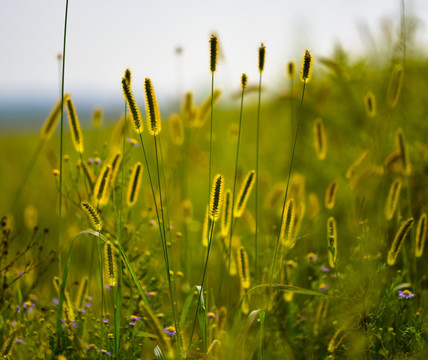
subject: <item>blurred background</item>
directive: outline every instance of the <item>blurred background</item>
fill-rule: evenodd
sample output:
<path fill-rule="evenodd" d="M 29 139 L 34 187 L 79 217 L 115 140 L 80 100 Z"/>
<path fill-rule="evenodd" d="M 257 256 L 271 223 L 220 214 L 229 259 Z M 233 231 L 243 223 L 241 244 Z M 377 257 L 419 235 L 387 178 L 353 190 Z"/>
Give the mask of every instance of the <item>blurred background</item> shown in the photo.
<path fill-rule="evenodd" d="M 241 72 L 247 72 L 251 84 L 257 84 L 257 49 L 263 41 L 267 51 L 264 79 L 267 93 L 278 92 L 285 80 L 285 66 L 288 61 L 294 61 L 299 65 L 305 49 L 309 49 L 315 57 L 329 57 L 339 44 L 351 57 L 380 56 L 399 37 L 401 0 L 362 0 L 358 1 L 330 0 L 319 1 L 313 0 L 292 1 L 268 0 L 263 2 L 252 0 L 217 1 L 193 0 L 176 1 L 168 0 L 151 1 L 127 0 L 72 0 L 69 4 L 69 17 L 66 54 L 65 89 L 74 99 L 82 124 L 89 123 L 94 107 L 100 106 L 108 113 L 121 114 L 123 104 L 120 81 L 126 67 L 133 71 L 134 91 L 138 102 L 143 105 L 143 78 L 151 77 L 162 108 L 177 108 L 184 91 L 193 90 L 198 101 L 210 92 L 209 53 L 208 42 L 211 32 L 218 35 L 222 53 L 215 84 L 226 92 L 238 91 Z M 65 1 L 53 0 L 3 2 L 0 6 L 0 46 L 2 54 L 0 58 L 0 136 L 23 129 L 38 130 L 59 96 L 60 72 L 58 57 L 62 50 Z M 415 34 L 414 48 L 410 43 L 408 51 L 423 51 L 428 43 L 427 23 L 428 13 L 428 1 L 424 0 L 404 0 L 407 24 Z"/>

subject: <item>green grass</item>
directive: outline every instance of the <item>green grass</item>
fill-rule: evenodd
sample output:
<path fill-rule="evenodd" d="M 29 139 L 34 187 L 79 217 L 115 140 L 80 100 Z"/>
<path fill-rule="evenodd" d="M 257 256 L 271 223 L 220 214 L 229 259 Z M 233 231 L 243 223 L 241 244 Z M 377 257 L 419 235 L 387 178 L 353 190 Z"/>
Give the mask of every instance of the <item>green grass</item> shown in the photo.
<path fill-rule="evenodd" d="M 284 249 L 277 243 L 284 260 L 271 282 L 271 275 L 294 139 L 290 132 L 293 115 L 299 114 L 302 83 L 295 81 L 290 97 L 290 82 L 284 74 L 284 93 L 275 98 L 262 95 L 260 135 L 257 131 L 258 105 L 246 99 L 241 115 L 240 102 L 229 108 L 223 107 L 221 97 L 215 109 L 215 121 L 194 128 L 184 119 L 185 145 L 175 145 L 171 140 L 168 126 L 162 126 L 162 149 L 146 146 L 147 163 L 143 158 L 142 142 L 152 141 L 146 131 L 141 138 L 130 132 L 125 138 L 134 137 L 137 146 L 120 138 L 124 156 L 108 204 L 100 210 L 104 225 L 100 234 L 93 230 L 79 203 L 88 197 L 81 169 L 77 167 L 80 157 L 74 150 L 70 135 L 63 135 L 63 177 L 61 226 L 58 219 L 59 179 L 51 172 L 60 167 L 59 134 L 55 135 L 38 151 L 39 135 L 31 135 L 2 138 L 0 169 L 0 212 L 3 216 L 0 267 L 0 344 L 7 344 L 12 336 L 16 339 L 10 354 L 16 358 L 53 358 L 60 353 L 69 359 L 110 357 L 101 350 L 117 358 L 274 359 L 278 358 L 323 359 L 330 355 L 336 358 L 375 359 L 423 358 L 426 348 L 428 284 L 426 279 L 427 251 L 419 258 L 415 257 L 416 224 L 420 216 L 427 212 L 428 190 L 426 186 L 428 155 L 426 136 L 428 106 L 425 99 L 427 62 L 407 54 L 404 80 L 397 106 L 391 108 L 386 101 L 390 76 L 401 52 L 376 64 L 368 60 L 351 60 L 343 50 L 337 49 L 328 61 L 314 57 L 314 77 L 306 86 L 287 199 L 293 198 L 298 211 L 304 211 L 294 249 Z M 256 167 L 256 145 L 259 134 L 259 186 L 257 255 L 254 243 L 255 201 L 248 201 L 246 213 L 235 225 L 230 253 L 229 238 L 221 238 L 219 225 L 213 229 L 208 266 L 204 269 L 207 249 L 202 246 L 202 228 L 207 204 L 206 187 L 210 155 L 214 155 L 216 171 L 224 175 L 226 188 L 232 188 L 235 178 L 237 136 L 233 129 L 241 121 L 239 159 L 236 174 L 236 184 L 241 183 L 248 170 Z M 97 177 L 103 165 L 89 159 L 107 161 L 114 150 L 109 142 L 114 126 L 104 125 L 99 129 L 82 128 L 86 146 L 82 157 Z M 107 239 L 114 243 L 120 275 L 117 286 L 102 291 L 104 261 L 97 251 Z M 130 209 L 125 204 L 122 193 L 129 181 L 130 167 L 138 161 L 144 163 L 143 178 L 137 204 Z M 385 158 L 396 150 L 395 135 L 398 128 L 403 128 L 412 171 L 406 175 L 399 162 L 387 168 Z M 249 256 L 251 286 L 247 293 L 240 290 L 240 278 L 228 261 L 229 253 L 234 260 L 240 246 L 244 247 Z M 388 266 L 386 260 L 391 243 L 403 222 L 411 216 L 415 221 L 393 266 Z M 385 219 L 384 210 L 390 185 L 399 176 L 404 184 L 392 220 Z M 318 160 L 314 147 L 313 120 L 322 117 L 326 133 L 326 159 Z M 337 222 L 337 260 L 334 268 L 329 267 L 327 220 L 332 216 Z M 11 208 L 32 154 L 40 152 L 12 213 Z M 148 177 L 147 166 L 156 169 L 157 186 L 162 190 L 164 218 L 156 211 L 162 207 Z M 82 309 L 75 306 L 79 285 L 85 276 L 89 277 L 88 296 Z M 354 178 L 346 179 L 347 168 L 366 150 L 371 151 Z M 334 207 L 327 210 L 324 201 L 327 188 L 333 180 L 339 184 Z M 371 90 L 376 98 L 376 115 L 370 118 L 366 113 L 363 97 Z M 75 322 L 69 322 L 59 309 L 64 302 L 65 291 L 70 295 Z M 185 221 L 181 206 L 187 198 L 193 205 L 193 220 Z M 58 255 L 62 256 L 60 294 L 55 290 L 54 277 L 58 275 Z M 166 253 L 175 273 L 167 277 L 165 258 Z M 407 289 L 416 295 L 402 300 L 398 293 Z M 280 195 L 270 196 L 277 183 L 284 183 Z M 249 301 L 249 314 L 242 314 L 242 301 Z M 165 329 L 172 326 L 179 328 L 180 334 L 171 335 Z M 37 220 L 30 210 L 29 204 L 37 209 Z M 195 313 L 198 319 L 190 342 Z M 58 253 L 58 233 L 62 241 Z"/>

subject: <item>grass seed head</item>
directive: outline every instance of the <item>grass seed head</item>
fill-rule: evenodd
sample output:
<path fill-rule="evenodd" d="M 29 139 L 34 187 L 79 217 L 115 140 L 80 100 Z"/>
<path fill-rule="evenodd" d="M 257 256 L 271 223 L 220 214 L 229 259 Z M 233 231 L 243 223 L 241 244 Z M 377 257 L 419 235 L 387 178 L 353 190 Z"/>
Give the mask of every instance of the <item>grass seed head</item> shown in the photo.
<path fill-rule="evenodd" d="M 265 61 L 266 49 L 263 43 L 261 43 L 261 45 L 258 50 L 259 54 L 258 61 L 258 69 L 260 74 L 263 73 L 265 64 Z"/>
<path fill-rule="evenodd" d="M 161 120 L 159 108 L 156 96 L 151 80 L 147 77 L 144 82 L 145 95 L 146 109 L 146 113 L 148 125 L 148 130 L 151 136 L 155 136 L 159 134 L 161 130 Z"/>
<path fill-rule="evenodd" d="M 311 78 L 312 74 L 313 57 L 312 56 L 308 50 L 307 51 L 306 49 L 305 54 L 302 58 L 302 64 L 301 69 L 300 80 L 303 82 L 309 82 Z"/>
<path fill-rule="evenodd" d="M 216 69 L 218 58 L 218 52 L 219 48 L 218 39 L 216 35 L 212 34 L 209 41 L 210 45 L 210 70 L 213 74 L 216 70 Z"/>

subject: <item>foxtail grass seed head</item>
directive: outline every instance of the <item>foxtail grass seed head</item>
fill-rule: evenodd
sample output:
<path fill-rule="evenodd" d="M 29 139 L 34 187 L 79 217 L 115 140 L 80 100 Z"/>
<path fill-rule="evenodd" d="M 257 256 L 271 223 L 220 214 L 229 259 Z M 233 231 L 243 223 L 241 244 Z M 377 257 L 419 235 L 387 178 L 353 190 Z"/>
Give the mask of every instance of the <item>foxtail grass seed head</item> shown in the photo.
<path fill-rule="evenodd" d="M 1 358 L 4 359 L 8 359 L 12 358 L 12 355 L 13 351 L 16 341 L 16 331 L 14 331 L 7 337 L 3 338 L 3 344 L 0 353 Z"/>
<path fill-rule="evenodd" d="M 335 217 L 329 217 L 327 221 L 327 238 L 328 242 L 329 258 L 329 263 L 330 267 L 335 267 L 336 263 L 337 255 L 337 233 L 336 222 L 334 218 Z"/>
<path fill-rule="evenodd" d="M 83 307 L 84 303 L 85 300 L 88 294 L 88 287 L 89 281 L 88 276 L 84 276 L 80 283 L 76 298 L 76 305 L 77 309 L 81 309 Z"/>
<path fill-rule="evenodd" d="M 143 167 L 141 162 L 139 162 L 134 165 L 130 179 L 128 187 L 127 196 L 126 200 L 129 207 L 131 207 L 135 205 L 137 201 L 140 187 L 141 183 Z"/>
<path fill-rule="evenodd" d="M 287 76 L 291 79 L 293 79 L 295 76 L 296 71 L 295 68 L 296 67 L 294 62 L 289 62 L 287 65 Z"/>
<path fill-rule="evenodd" d="M 101 217 L 96 209 L 87 201 L 82 201 L 81 206 L 81 207 L 84 211 L 91 222 L 91 223 L 95 230 L 99 231 L 100 232 L 102 230 L 103 224 Z"/>
<path fill-rule="evenodd" d="M 251 170 L 246 176 L 241 186 L 240 191 L 238 195 L 237 202 L 235 203 L 235 207 L 233 213 L 233 217 L 237 218 L 241 217 L 244 210 L 245 210 L 246 204 L 248 200 L 255 182 L 255 179 L 256 175 L 255 170 Z"/>
<path fill-rule="evenodd" d="M 247 290 L 250 288 L 250 273 L 249 262 L 247 253 L 244 248 L 244 247 L 241 246 L 238 251 L 238 269 L 241 286 L 242 289 Z"/>
<path fill-rule="evenodd" d="M 306 49 L 305 54 L 302 58 L 302 63 L 300 76 L 300 80 L 303 82 L 309 82 L 311 78 L 312 74 L 312 70 L 313 58 L 309 51 L 307 50 Z"/>
<path fill-rule="evenodd" d="M 81 161 L 79 158 L 78 165 L 80 165 L 83 171 L 83 173 L 89 185 L 91 192 L 93 191 L 94 184 L 96 179 L 92 168 L 89 166 L 88 165 L 86 161 Z"/>
<path fill-rule="evenodd" d="M 140 111 L 134 97 L 132 92 L 130 83 L 128 81 L 124 76 L 122 79 L 122 86 L 123 94 L 128 106 L 129 110 L 131 114 L 132 120 L 134 126 L 134 130 L 140 135 L 143 131 L 143 125 Z"/>
<path fill-rule="evenodd" d="M 193 97 L 193 93 L 189 91 L 185 93 L 184 98 L 184 99 L 181 110 L 181 115 L 184 119 L 185 120 L 188 127 L 195 127 L 195 126 L 197 111 L 194 105 Z"/>
<path fill-rule="evenodd" d="M 333 354 L 339 347 L 343 341 L 346 334 L 345 334 L 344 330 L 340 328 L 335 332 L 333 336 L 330 340 L 327 349 L 328 353 Z"/>
<path fill-rule="evenodd" d="M 242 90 L 245 90 L 247 86 L 248 78 L 247 74 L 243 73 L 241 76 L 241 86 Z"/>
<path fill-rule="evenodd" d="M 128 67 L 125 71 L 124 76 L 125 79 L 131 88 L 132 83 L 131 85 L 131 72 L 129 68 Z"/>
<path fill-rule="evenodd" d="M 376 99 L 374 94 L 370 91 L 368 91 L 366 95 L 364 97 L 364 101 L 366 112 L 369 117 L 374 117 L 376 114 Z"/>
<path fill-rule="evenodd" d="M 101 126 L 103 118 L 103 112 L 101 108 L 97 108 L 94 110 L 93 117 L 93 126 L 94 128 L 98 128 Z"/>
<path fill-rule="evenodd" d="M 346 173 L 346 178 L 349 179 L 355 175 L 358 171 L 364 162 L 368 157 L 369 153 L 369 150 L 365 150 L 365 151 L 361 153 L 355 161 L 351 164 Z"/>
<path fill-rule="evenodd" d="M 184 130 L 182 118 L 177 114 L 172 114 L 169 119 L 168 121 L 169 125 L 170 135 L 172 143 L 178 146 L 182 145 L 184 141 Z"/>
<path fill-rule="evenodd" d="M 427 214 L 423 213 L 420 217 L 417 224 L 416 239 L 415 253 L 416 257 L 421 257 L 423 253 L 427 234 Z"/>
<path fill-rule="evenodd" d="M 186 199 L 182 201 L 181 206 L 181 212 L 183 215 L 184 221 L 187 223 L 191 223 L 193 220 L 193 205 L 190 199 Z"/>
<path fill-rule="evenodd" d="M 110 139 L 110 143 L 113 149 L 114 148 L 122 148 L 123 144 L 123 137 L 127 138 L 129 137 L 130 129 L 130 125 L 132 122 L 132 117 L 127 114 L 126 118 L 126 122 L 125 120 L 125 116 L 122 116 L 121 118 L 116 124 L 113 129 Z"/>
<path fill-rule="evenodd" d="M 112 287 L 114 287 L 117 283 L 117 270 L 116 257 L 115 257 L 113 245 L 111 241 L 107 241 L 104 245 L 104 264 L 105 276 L 107 280 L 107 284 Z"/>
<path fill-rule="evenodd" d="M 401 191 L 402 183 L 401 179 L 397 177 L 394 180 L 390 187 L 388 194 L 387 200 L 385 206 L 385 216 L 386 220 L 391 220 L 393 217 L 398 204 L 399 196 Z"/>
<path fill-rule="evenodd" d="M 325 206 L 327 209 L 331 209 L 334 208 L 337 191 L 339 185 L 337 181 L 334 181 L 330 183 L 327 189 L 325 197 Z"/>
<path fill-rule="evenodd" d="M 197 110 L 196 114 L 197 118 L 194 127 L 202 127 L 205 123 L 209 117 L 211 109 L 211 101 L 213 104 L 213 106 L 217 103 L 219 99 L 221 94 L 221 90 L 217 89 L 215 89 L 211 100 L 211 95 L 206 98 Z"/>
<path fill-rule="evenodd" d="M 210 70 L 213 74 L 216 70 L 216 69 L 218 58 L 218 52 L 219 48 L 218 39 L 216 35 L 212 34 L 209 41 L 210 45 Z"/>
<path fill-rule="evenodd" d="M 219 220 L 223 198 L 224 177 L 220 174 L 216 174 L 213 179 L 210 199 L 209 212 L 209 217 L 213 222 Z"/>
<path fill-rule="evenodd" d="M 108 203 L 108 189 L 111 172 L 111 164 L 106 164 L 101 170 L 100 174 L 99 174 L 94 188 L 93 201 L 98 207 L 102 207 Z"/>
<path fill-rule="evenodd" d="M 209 216 L 208 206 L 205 213 L 205 215 L 204 222 L 202 232 L 202 244 L 204 248 L 208 247 L 208 243 L 209 233 L 211 226 L 211 222 L 212 222 Z"/>
<path fill-rule="evenodd" d="M 265 61 L 266 49 L 263 43 L 261 43 L 261 45 L 259 48 L 258 53 L 259 51 L 258 62 L 258 69 L 260 74 L 263 73 L 265 64 Z"/>
<path fill-rule="evenodd" d="M 66 100 L 66 105 L 68 113 L 68 116 L 71 133 L 72 140 L 76 151 L 79 153 L 83 153 L 84 149 L 83 141 L 83 137 L 79 121 L 76 112 L 74 105 L 70 97 L 68 95 L 65 100 Z"/>
<path fill-rule="evenodd" d="M 326 139 L 325 130 L 323 122 L 321 118 L 317 118 L 314 122 L 313 128 L 314 134 L 314 141 L 315 151 L 318 159 L 322 160 L 325 159 L 326 155 Z"/>
<path fill-rule="evenodd" d="M 49 140 L 52 136 L 54 132 L 59 119 L 61 114 L 61 107 L 62 103 L 61 98 L 55 105 L 42 127 L 40 134 L 41 138 L 45 140 Z M 66 94 L 63 99 L 65 99 L 70 95 Z"/>
<path fill-rule="evenodd" d="M 110 188 L 114 186 L 114 183 L 118 173 L 122 159 L 122 152 L 119 150 L 117 150 L 111 157 L 108 162 L 109 165 L 111 165 L 111 173 L 110 184 Z"/>
<path fill-rule="evenodd" d="M 396 234 L 387 256 L 387 265 L 392 266 L 396 263 L 397 257 L 403 245 L 408 233 L 410 230 L 414 222 L 414 218 L 409 218 L 403 223 Z"/>
<path fill-rule="evenodd" d="M 295 212 L 294 199 L 288 199 L 286 204 L 283 221 L 282 221 L 280 233 L 280 240 L 282 240 L 284 246 L 285 246 L 289 249 L 293 248 L 295 244 L 293 237 L 293 231 L 295 220 Z"/>
<path fill-rule="evenodd" d="M 71 300 L 70 295 L 68 291 L 65 291 L 64 294 L 64 299 L 63 310 L 65 314 L 65 318 L 69 323 L 73 323 L 75 320 L 75 316 L 73 304 Z"/>
<path fill-rule="evenodd" d="M 221 236 L 226 237 L 228 236 L 230 229 L 231 222 L 232 216 L 232 193 L 230 189 L 228 189 L 225 194 L 224 199 L 224 204 L 222 213 L 221 224 Z"/>
<path fill-rule="evenodd" d="M 148 130 L 151 136 L 155 136 L 159 134 L 161 130 L 161 120 L 159 108 L 157 101 L 156 95 L 151 81 L 149 78 L 145 78 L 144 85 L 145 92 L 146 112 L 147 119 L 148 125 Z"/>
<path fill-rule="evenodd" d="M 36 208 L 32 205 L 27 205 L 24 210 L 24 221 L 25 225 L 29 230 L 33 230 L 34 228 L 38 223 L 38 212 Z"/>
<path fill-rule="evenodd" d="M 396 133 L 396 144 L 397 150 L 400 154 L 403 168 L 403 174 L 408 177 L 411 173 L 411 167 L 407 145 L 404 134 L 403 129 L 399 128 Z"/>
<path fill-rule="evenodd" d="M 387 96 L 386 100 L 387 104 L 390 108 L 394 108 L 397 105 L 401 90 L 403 82 L 404 76 L 404 70 L 401 64 L 396 64 L 392 72 L 387 92 Z"/>

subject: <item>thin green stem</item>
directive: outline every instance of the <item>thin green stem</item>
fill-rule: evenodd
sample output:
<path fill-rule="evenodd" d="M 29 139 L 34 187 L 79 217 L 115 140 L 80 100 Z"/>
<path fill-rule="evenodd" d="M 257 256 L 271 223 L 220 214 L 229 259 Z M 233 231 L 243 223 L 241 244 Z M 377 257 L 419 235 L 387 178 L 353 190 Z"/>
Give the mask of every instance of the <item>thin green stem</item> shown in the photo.
<path fill-rule="evenodd" d="M 201 282 L 199 295 L 198 297 L 198 301 L 196 309 L 195 316 L 193 323 L 192 330 L 189 342 L 188 350 L 191 350 L 192 341 L 196 323 L 197 318 L 202 296 L 203 296 L 203 285 L 205 280 L 205 276 L 207 271 L 208 264 L 210 251 L 212 240 L 213 230 L 214 232 L 215 221 L 212 221 L 210 231 L 209 239 L 206 258 L 204 266 L 203 274 Z M 206 353 L 206 349 L 205 347 L 206 343 L 206 339 L 204 339 L 204 353 Z M 187 359 L 188 354 L 185 358 Z M 206 330 L 205 333 L 206 335 Z"/>
<path fill-rule="evenodd" d="M 274 256 L 272 260 L 272 265 L 269 283 L 267 300 L 266 301 L 265 312 L 267 316 L 268 311 L 271 295 L 272 284 L 273 282 L 275 265 L 279 246 L 280 240 L 281 229 L 284 218 L 285 209 L 288 193 L 290 179 L 293 165 L 298 134 L 301 122 L 303 106 L 303 102 L 306 84 L 306 80 L 303 83 L 302 95 L 301 98 L 299 114 L 296 131 L 294 139 L 292 152 L 291 156 L 286 188 L 283 204 L 280 223 L 278 229 L 278 233 L 275 247 Z"/>
<path fill-rule="evenodd" d="M 208 184 L 208 204 L 209 202 L 211 187 L 211 183 L 212 163 L 212 143 L 213 123 L 213 116 L 214 108 L 213 110 L 214 102 L 214 98 L 213 94 L 214 90 L 214 72 L 212 72 L 211 91 L 211 105 L 210 126 L 210 137 L 209 158 L 209 174 L 208 179 L 209 177 Z"/>
<path fill-rule="evenodd" d="M 59 277 L 61 274 L 61 252 L 62 230 L 62 189 L 63 167 L 63 130 L 64 108 L 64 90 L 65 70 L 66 48 L 67 21 L 68 19 L 68 0 L 66 0 L 65 12 L 64 25 L 64 30 L 62 60 L 61 92 L 61 103 L 60 136 L 60 163 L 59 186 L 59 205 L 58 228 L 58 267 L 58 271 Z M 57 338 L 60 339 L 60 333 Z"/>
<path fill-rule="evenodd" d="M 258 248 L 257 250 L 258 244 L 258 235 L 259 221 L 258 210 L 259 176 L 259 149 L 260 133 L 260 129 L 261 95 L 262 72 L 260 72 L 259 76 L 258 99 L 257 122 L 257 127 L 256 132 L 257 130 L 256 149 L 256 172 L 255 195 L 255 238 L 254 242 L 255 258 L 255 272 L 254 276 L 256 279 L 257 272 L 257 268 Z"/>
<path fill-rule="evenodd" d="M 238 164 L 240 144 L 243 112 L 243 105 L 244 93 L 245 89 L 243 86 L 241 93 L 240 115 L 239 118 L 238 135 L 237 146 L 235 162 L 234 179 L 232 197 L 232 208 L 231 206 L 232 216 L 231 225 L 233 224 L 233 218 L 234 220 L 233 213 L 235 204 L 236 186 L 237 180 Z M 231 253 L 232 239 L 234 226 L 231 226 L 229 235 L 228 259 L 227 274 L 230 274 Z M 227 289 L 228 289 L 227 296 L 227 305 L 229 304 L 230 286 L 230 276 L 229 279 L 229 283 Z M 236 220 L 235 223 L 236 226 Z"/>
<path fill-rule="evenodd" d="M 177 337 L 180 337 L 178 325 L 175 308 L 174 295 L 172 288 L 169 260 L 168 253 L 168 248 L 166 240 L 166 232 L 163 205 L 162 187 L 160 177 L 160 172 L 158 151 L 157 140 L 157 136 L 153 136 L 154 142 L 156 161 L 157 172 L 157 176 L 159 191 L 159 199 L 161 212 L 163 232 L 164 236 L 163 240 L 164 242 L 164 253 L 167 276 L 170 295 L 171 305 L 175 328 L 177 332 Z M 168 226 L 169 238 L 170 236 L 170 228 L 169 230 L 170 225 L 168 220 L 167 228 Z M 179 348 L 180 353 L 180 341 L 176 341 Z M 163 161 L 163 155 L 162 158 Z M 165 190 L 166 193 L 166 187 Z"/>

